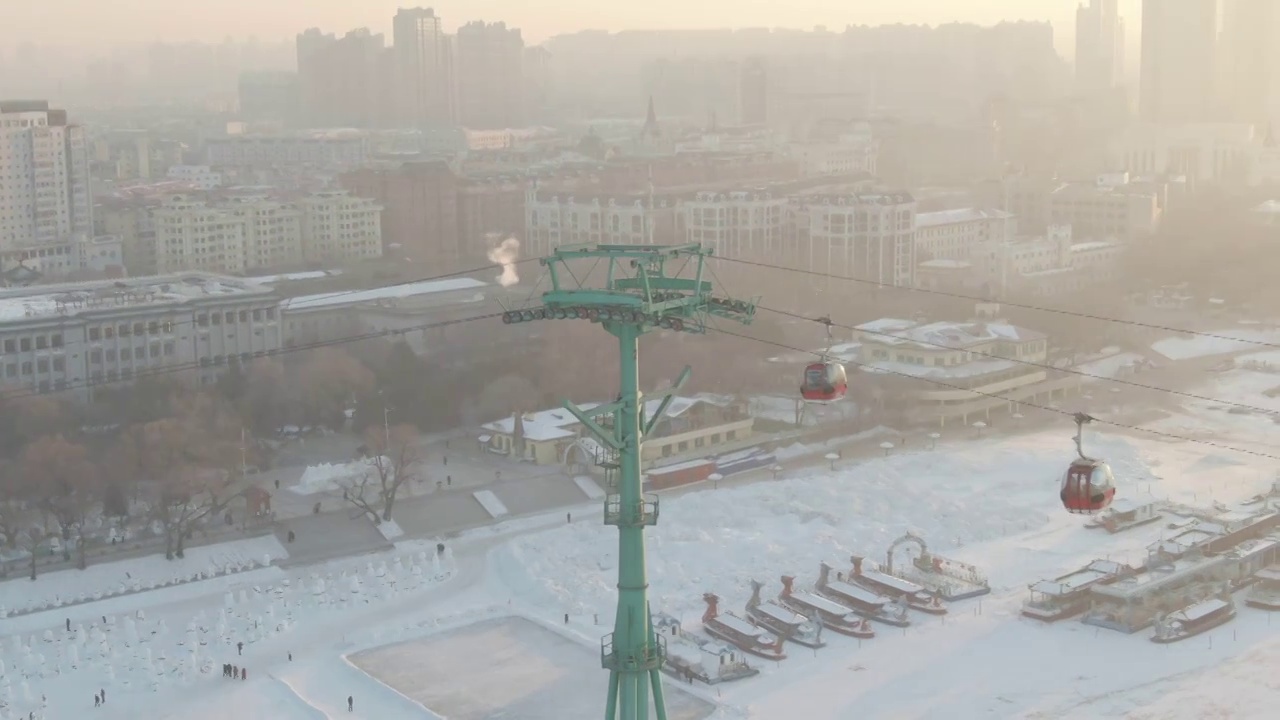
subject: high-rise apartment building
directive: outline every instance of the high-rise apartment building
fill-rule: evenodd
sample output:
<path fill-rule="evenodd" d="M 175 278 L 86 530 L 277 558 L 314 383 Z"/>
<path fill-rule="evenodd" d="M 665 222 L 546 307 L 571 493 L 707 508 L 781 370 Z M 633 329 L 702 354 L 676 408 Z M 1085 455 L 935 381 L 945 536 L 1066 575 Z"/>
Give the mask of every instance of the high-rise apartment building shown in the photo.
<path fill-rule="evenodd" d="M 521 127 L 525 124 L 524 111 L 525 92 L 523 70 L 524 43 L 519 28 L 509 28 L 502 22 L 489 24 L 477 21 L 469 23 L 459 28 L 456 39 L 458 114 L 458 122 L 466 127 L 476 129 L 496 129 Z"/>
<path fill-rule="evenodd" d="M 1143 7 L 1139 106 L 1141 118 L 1149 123 L 1178 124 L 1203 122 L 1213 119 L 1215 103 L 1217 0 L 1144 0 Z"/>
<path fill-rule="evenodd" d="M 739 97 L 740 119 L 743 124 L 756 125 L 766 124 L 768 120 L 768 105 L 769 101 L 767 69 L 762 58 L 752 58 L 743 63 L 739 83 Z"/>
<path fill-rule="evenodd" d="M 458 207 L 459 180 L 446 162 L 409 162 L 396 169 L 380 169 L 368 168 L 344 174 L 340 178 L 341 186 L 357 196 L 372 199 L 383 208 L 381 227 L 388 253 L 424 267 L 453 269 L 460 266 Z"/>
<path fill-rule="evenodd" d="M 1124 25 L 1118 11 L 1118 0 L 1089 0 L 1087 5 L 1081 4 L 1077 10 L 1076 31 L 1075 76 L 1077 89 L 1084 92 L 1094 92 L 1113 88 L 1123 84 L 1124 64 Z"/>
<path fill-rule="evenodd" d="M 1273 0 L 1227 0 L 1224 6 L 1220 60 L 1225 64 L 1218 76 L 1223 84 L 1221 95 L 1232 120 L 1260 124 L 1273 124 L 1280 120 L 1280 5 Z"/>
<path fill-rule="evenodd" d="M 423 127 L 453 124 L 456 118 L 452 43 L 444 32 L 442 20 L 432 8 L 400 8 L 393 20 L 393 43 L 395 58 L 396 82 L 400 89 L 399 93 L 398 124 L 402 126 Z"/>
<path fill-rule="evenodd" d="M 167 274 L 191 270 L 209 272 L 242 274 L 248 266 L 246 254 L 246 224 L 244 218 L 226 210 L 210 207 L 203 201 L 187 196 L 174 196 L 152 212 L 152 220 L 155 236 L 155 260 L 157 272 Z"/>
<path fill-rule="evenodd" d="M 239 118 L 250 121 L 264 121 L 281 122 L 292 125 L 300 120 L 299 74 L 291 72 L 259 72 L 242 73 L 238 81 Z"/>
<path fill-rule="evenodd" d="M 192 195 L 172 197 L 150 213 L 154 252 L 150 262 L 155 271 L 162 273 L 205 271 L 240 274 L 246 271 L 295 267 L 306 260 L 338 263 L 376 258 L 382 255 L 381 206 L 372 200 L 351 196 L 343 191 L 322 191 L 297 199 L 281 199 L 260 193 L 246 194 L 220 200 Z"/>
<path fill-rule="evenodd" d="M 384 107 L 386 95 L 384 88 L 387 84 L 385 56 L 387 51 L 384 36 L 363 28 L 351 31 L 339 38 L 313 28 L 297 36 L 298 83 L 304 123 L 313 127 L 347 127 L 368 128 L 391 124 L 391 108 Z"/>
<path fill-rule="evenodd" d="M 234 197 L 224 209 L 243 222 L 244 262 L 246 269 L 278 267 L 297 264 L 303 260 L 302 213 L 297 207 L 257 194 Z"/>
<path fill-rule="evenodd" d="M 76 236 L 91 238 L 94 232 L 90 183 L 89 153 L 83 128 L 68 122 L 66 111 L 51 109 L 42 101 L 0 101 L 0 251 L 65 242 Z"/>
<path fill-rule="evenodd" d="M 325 191 L 314 193 L 300 201 L 301 216 L 302 254 L 304 260 L 329 262 L 373 259 L 382 257 L 381 206 L 369 199 L 354 197 L 343 191 Z"/>

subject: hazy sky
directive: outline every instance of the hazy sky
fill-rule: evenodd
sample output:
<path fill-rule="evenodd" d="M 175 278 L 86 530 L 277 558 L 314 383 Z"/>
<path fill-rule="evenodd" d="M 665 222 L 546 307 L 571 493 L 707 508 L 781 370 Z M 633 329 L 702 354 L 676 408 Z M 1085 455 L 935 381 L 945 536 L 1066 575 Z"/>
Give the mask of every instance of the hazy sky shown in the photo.
<path fill-rule="evenodd" d="M 316 25 L 329 32 L 364 26 L 387 32 L 396 7 L 420 5 L 435 7 L 450 31 L 469 19 L 502 20 L 525 31 L 526 42 L 538 42 L 551 35 L 588 28 L 608 29 L 694 27 L 779 27 L 808 28 L 822 24 L 837 30 L 848 24 L 971 22 L 987 25 L 1007 18 L 1053 21 L 1059 50 L 1069 55 L 1077 0 L 785 0 L 440 0 L 435 3 L 389 0 L 0 0 L 0 45 L 29 41 L 59 45 L 71 43 L 97 46 L 119 42 L 200 40 L 213 42 L 227 36 L 272 39 L 290 38 L 300 30 Z M 1120 0 L 1131 32 L 1136 29 L 1140 0 Z"/>

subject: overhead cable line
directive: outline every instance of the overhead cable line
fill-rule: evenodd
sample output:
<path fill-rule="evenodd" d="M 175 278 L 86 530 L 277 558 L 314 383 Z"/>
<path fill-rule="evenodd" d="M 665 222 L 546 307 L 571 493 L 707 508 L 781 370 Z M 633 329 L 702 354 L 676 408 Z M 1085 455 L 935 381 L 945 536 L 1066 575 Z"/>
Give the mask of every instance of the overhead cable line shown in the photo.
<path fill-rule="evenodd" d="M 717 255 L 716 259 L 750 266 L 795 273 L 804 275 L 871 285 L 881 288 L 961 299 L 984 303 L 997 302 L 1002 305 L 1040 312 L 1063 315 L 1096 321 L 1215 339 L 1268 348 L 1280 349 L 1280 343 L 1236 337 L 1216 333 L 1192 330 L 1133 320 L 1122 319 L 1063 309 L 1046 307 L 939 290 L 887 283 L 865 278 L 854 277 Z"/>
<path fill-rule="evenodd" d="M 847 364 L 854 365 L 873 373 L 884 373 L 921 381 L 942 387 L 1000 400 L 1004 402 L 1034 408 L 1069 417 L 1074 417 L 1076 413 L 1023 400 L 1014 400 L 995 393 L 984 392 L 934 379 L 881 368 L 851 361 Z M 1096 418 L 1096 422 L 1127 430 L 1145 433 L 1167 439 L 1200 444 L 1280 462 L 1280 456 L 1232 446 L 1208 440 L 1187 437 L 1163 431 Z M 709 327 L 709 331 L 753 341 L 796 352 L 815 355 L 819 353 L 733 331 Z"/>
<path fill-rule="evenodd" d="M 200 365 L 198 360 L 186 363 L 145 369 L 126 379 L 92 381 L 87 378 L 82 381 L 72 381 L 57 389 L 41 392 L 35 387 L 9 392 L 0 391 L 0 399 L 15 399 L 43 395 L 53 395 L 87 387 L 132 383 L 143 377 L 169 374 L 208 366 Z M 411 279 L 373 288 L 360 288 L 306 296 L 312 302 L 368 292 L 391 289 L 426 282 L 455 278 L 495 269 L 502 269 L 504 264 L 491 263 L 486 265 L 425 277 Z M 335 344 L 339 345 L 394 333 L 398 334 L 429 328 L 420 327 L 397 331 L 369 333 L 299 346 L 263 351 L 264 355 L 258 357 L 277 356 L 287 351 L 315 349 Z M 171 321 L 171 326 L 194 325 L 199 321 L 192 319 Z M 518 265 L 538 261 L 540 258 L 528 258 L 514 261 L 509 265 Z M 501 312 L 477 317 L 471 319 L 483 319 L 500 316 Z M 234 278 L 238 280 L 253 280 L 253 278 Z"/>
<path fill-rule="evenodd" d="M 503 312 L 493 312 L 469 317 L 432 322 L 395 330 L 380 330 L 266 351 L 254 355 L 251 360 L 277 357 L 329 347 L 339 346 L 366 340 L 395 336 L 477 321 L 502 317 Z M 212 366 L 196 361 L 146 369 L 128 378 L 121 378 L 113 380 L 73 382 L 48 392 L 41 392 L 35 388 L 28 388 L 18 392 L 0 393 L 0 400 L 22 399 L 29 397 L 54 395 L 79 389 L 119 384 L 131 384 L 144 379 L 208 368 Z"/>
<path fill-rule="evenodd" d="M 1267 415 L 1280 415 L 1280 411 L 1188 392 L 1154 386 L 1127 380 L 1064 367 L 1059 367 L 1046 363 L 1008 357 L 961 347 L 957 347 L 889 332 L 866 329 L 862 327 L 846 325 L 832 321 L 826 317 L 813 317 L 802 314 L 760 305 L 756 305 L 757 309 L 796 319 L 837 327 L 865 334 L 914 343 L 940 349 L 968 353 L 995 360 L 1000 360 L 1042 369 L 1125 385 L 1146 390 L 1180 396 L 1191 399 L 1236 407 Z"/>

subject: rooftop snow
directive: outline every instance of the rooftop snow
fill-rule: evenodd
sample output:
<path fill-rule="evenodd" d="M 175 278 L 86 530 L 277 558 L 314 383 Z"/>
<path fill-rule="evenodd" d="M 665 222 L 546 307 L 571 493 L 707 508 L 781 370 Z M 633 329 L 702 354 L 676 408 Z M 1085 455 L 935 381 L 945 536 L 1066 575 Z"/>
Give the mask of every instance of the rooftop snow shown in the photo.
<path fill-rule="evenodd" d="M 528 413 L 524 415 L 523 426 L 524 438 L 535 441 L 546 441 L 569 438 L 578 434 L 574 429 L 580 422 L 568 410 L 560 408 Z M 673 398 L 663 417 L 678 417 L 700 403 L 718 404 L 716 396 L 690 398 L 677 396 Z M 514 430 L 514 417 L 507 417 L 481 425 L 483 430 L 512 436 Z M 657 399 L 648 401 L 644 405 L 645 417 L 652 417 L 657 411 L 662 400 Z M 598 407 L 601 403 L 586 403 L 578 407 L 588 412 Z"/>
<path fill-rule="evenodd" d="M 1021 342 L 1044 339 L 1046 335 L 1004 322 L 972 323 L 938 322 L 923 324 L 893 319 L 882 319 L 856 326 L 855 330 L 868 334 L 865 341 L 891 345 L 915 345 L 923 349 L 937 350 L 941 346 L 961 349 L 998 340 Z"/>
<path fill-rule="evenodd" d="M 1017 364 L 1011 360 L 992 360 L 984 359 L 959 365 L 943 366 L 920 365 L 893 361 L 864 362 L 861 366 L 865 371 L 902 375 L 919 378 L 952 379 L 975 377 L 1007 370 L 1012 368 Z M 981 393 L 975 390 L 976 395 Z"/>
<path fill-rule="evenodd" d="M 204 273 L 191 272 L 166 276 L 143 277 L 119 281 L 100 281 L 49 285 L 0 291 L 0 323 L 51 317 L 63 317 L 116 308 L 149 305 L 179 304 L 198 299 L 221 296 L 265 294 L 270 292 L 269 288 L 247 282 L 243 279 Z"/>
<path fill-rule="evenodd" d="M 577 435 L 575 431 L 568 429 L 579 424 L 577 418 L 565 408 L 526 413 L 523 417 L 523 435 L 526 439 L 534 441 L 545 441 L 568 438 Z M 483 430 L 508 435 L 514 435 L 514 417 L 506 417 L 499 420 L 487 423 L 481 426 Z M 583 411 L 588 411 L 598 406 L 595 402 L 579 406 Z"/>
<path fill-rule="evenodd" d="M 984 220 L 1012 219 L 1013 215 L 1007 212 L 993 209 L 987 210 L 972 208 L 955 209 L 923 213 L 918 213 L 916 220 L 917 228 L 922 228 Z"/>
<path fill-rule="evenodd" d="M 340 291 L 296 297 L 282 302 L 282 310 L 291 311 L 358 304 L 383 300 L 402 299 L 443 292 L 477 289 L 487 287 L 487 283 L 471 278 L 452 278 L 454 279 L 423 281 L 359 291 Z"/>
<path fill-rule="evenodd" d="M 293 282 L 320 279 L 342 275 L 342 270 L 321 270 L 319 271 L 309 271 L 262 276 L 256 276 L 244 278 L 248 281 L 263 284 L 271 284 L 283 282 Z"/>
<path fill-rule="evenodd" d="M 919 263 L 919 268 L 934 269 L 962 269 L 972 267 L 970 262 L 943 258 L 930 260 Z"/>
<path fill-rule="evenodd" d="M 1131 577 L 1120 580 L 1113 584 L 1094 586 L 1091 591 L 1096 594 L 1109 597 L 1126 599 L 1155 592 L 1166 585 L 1187 582 L 1189 577 L 1225 562 L 1223 557 L 1207 557 L 1181 558 L 1154 570 L 1145 570 Z"/>
<path fill-rule="evenodd" d="M 1117 243 L 1101 241 L 1088 241 L 1070 245 L 1071 252 L 1085 252 L 1095 250 L 1118 247 Z"/>

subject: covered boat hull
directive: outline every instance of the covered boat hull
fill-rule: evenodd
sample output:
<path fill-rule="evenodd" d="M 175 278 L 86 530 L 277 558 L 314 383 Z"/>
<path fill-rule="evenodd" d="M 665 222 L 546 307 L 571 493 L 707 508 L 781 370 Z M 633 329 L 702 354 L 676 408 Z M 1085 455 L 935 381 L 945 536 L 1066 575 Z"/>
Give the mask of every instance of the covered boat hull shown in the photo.
<path fill-rule="evenodd" d="M 1235 618 L 1236 610 L 1234 606 L 1228 606 L 1221 610 L 1205 617 L 1193 623 L 1187 623 L 1173 631 L 1161 632 L 1157 630 L 1156 634 L 1151 638 L 1152 642 L 1159 644 L 1169 644 L 1193 637 L 1223 625 Z"/>
<path fill-rule="evenodd" d="M 747 608 L 747 615 L 752 622 L 782 637 L 787 641 L 811 648 L 818 648 L 825 647 L 826 643 L 820 639 L 820 632 L 805 632 L 799 623 L 787 622 L 766 611 L 763 607 L 758 607 Z M 774 605 L 779 611 L 787 613 L 795 613 L 796 611 L 778 605 Z"/>
<path fill-rule="evenodd" d="M 786 653 L 781 648 L 781 643 L 770 637 L 771 642 L 762 642 L 755 636 L 745 635 L 722 623 L 713 620 L 704 623 L 704 630 L 711 636 L 729 643 L 743 651 L 764 659 L 775 660 L 782 660 L 786 658 Z"/>
<path fill-rule="evenodd" d="M 860 639 L 872 639 L 875 635 L 874 629 L 860 619 L 849 617 L 854 614 L 850 610 L 844 615 L 840 615 L 804 601 L 803 597 L 790 596 L 779 598 L 779 603 L 790 610 L 803 614 L 815 614 L 820 620 L 823 627 L 843 635 Z"/>
<path fill-rule="evenodd" d="M 829 587 L 818 588 L 818 593 L 828 599 L 851 607 L 853 613 L 870 620 L 897 627 L 906 627 L 910 626 L 910 620 L 905 617 L 905 613 L 895 613 L 885 607 L 876 607 L 861 601 L 856 597 L 839 591 Z"/>

